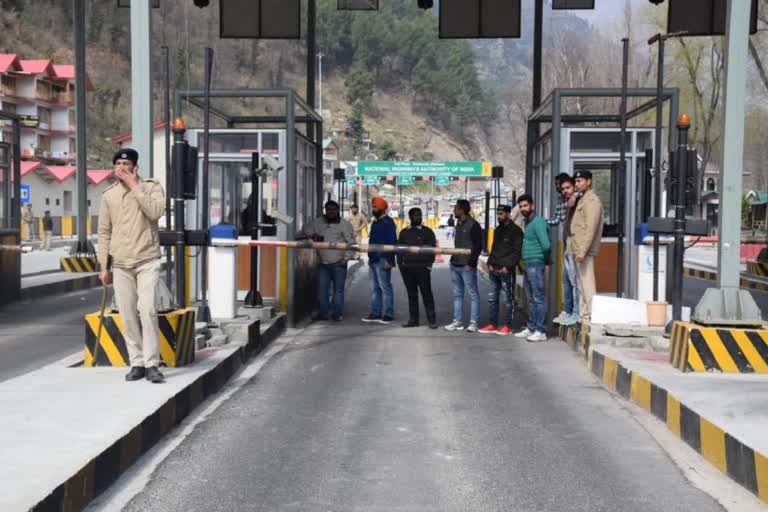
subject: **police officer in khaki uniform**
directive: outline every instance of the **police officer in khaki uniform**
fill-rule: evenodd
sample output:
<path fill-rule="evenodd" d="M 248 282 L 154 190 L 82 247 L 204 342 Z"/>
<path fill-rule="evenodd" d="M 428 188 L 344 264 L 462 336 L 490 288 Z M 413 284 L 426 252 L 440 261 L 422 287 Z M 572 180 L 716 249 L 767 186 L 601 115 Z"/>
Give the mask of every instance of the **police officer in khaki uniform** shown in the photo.
<path fill-rule="evenodd" d="M 125 337 L 130 360 L 131 369 L 125 380 L 133 381 L 145 378 L 154 383 L 160 383 L 165 380 L 159 369 L 159 331 L 156 301 L 156 291 L 160 273 L 160 252 L 158 228 L 158 220 L 163 214 L 165 201 L 163 188 L 156 180 L 140 178 L 138 174 L 138 152 L 132 149 L 125 148 L 118 151 L 113 158 L 115 173 L 118 181 L 103 192 L 100 209 L 98 232 L 98 260 L 101 268 L 100 279 L 106 287 L 114 282 L 116 303 L 125 329 Z M 108 258 L 112 257 L 112 276 L 108 269 Z"/>

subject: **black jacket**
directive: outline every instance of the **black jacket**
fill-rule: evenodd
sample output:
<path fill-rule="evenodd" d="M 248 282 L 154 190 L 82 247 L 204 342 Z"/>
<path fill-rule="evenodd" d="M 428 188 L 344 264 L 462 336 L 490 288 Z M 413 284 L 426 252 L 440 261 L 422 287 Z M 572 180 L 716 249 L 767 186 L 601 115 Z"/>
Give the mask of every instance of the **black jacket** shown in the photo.
<path fill-rule="evenodd" d="M 422 225 L 418 227 L 409 227 L 401 231 L 399 237 L 398 242 L 400 245 L 436 247 L 436 238 L 434 232 L 428 227 Z M 409 267 L 411 268 L 432 266 L 435 260 L 435 254 L 397 254 L 397 264 L 402 267 Z"/>
<path fill-rule="evenodd" d="M 516 267 L 521 258 L 524 233 L 514 222 L 509 221 L 505 224 L 499 225 L 494 232 L 494 238 L 490 256 L 488 260 L 488 265 L 495 267 L 504 267 L 511 271 Z"/>

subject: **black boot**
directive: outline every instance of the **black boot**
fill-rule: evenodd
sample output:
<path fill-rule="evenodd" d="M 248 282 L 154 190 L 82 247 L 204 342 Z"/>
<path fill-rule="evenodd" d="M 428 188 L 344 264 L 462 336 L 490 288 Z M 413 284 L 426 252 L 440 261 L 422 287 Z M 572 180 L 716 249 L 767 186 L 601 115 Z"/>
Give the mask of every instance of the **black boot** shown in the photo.
<path fill-rule="evenodd" d="M 141 367 L 132 367 L 129 373 L 125 377 L 125 381 L 136 381 L 141 379 L 145 377 L 145 368 Z"/>
<path fill-rule="evenodd" d="M 417 327 L 420 325 L 419 324 L 418 320 L 409 319 L 406 323 L 402 324 L 402 327 L 405 328 L 410 328 Z"/>
<path fill-rule="evenodd" d="M 163 383 L 165 379 L 163 375 L 156 366 L 152 367 L 146 369 L 146 379 L 153 383 Z"/>
<path fill-rule="evenodd" d="M 429 327 L 430 329 L 434 329 L 433 330 L 438 328 L 438 326 L 437 322 L 435 318 L 430 318 L 428 321 Z"/>

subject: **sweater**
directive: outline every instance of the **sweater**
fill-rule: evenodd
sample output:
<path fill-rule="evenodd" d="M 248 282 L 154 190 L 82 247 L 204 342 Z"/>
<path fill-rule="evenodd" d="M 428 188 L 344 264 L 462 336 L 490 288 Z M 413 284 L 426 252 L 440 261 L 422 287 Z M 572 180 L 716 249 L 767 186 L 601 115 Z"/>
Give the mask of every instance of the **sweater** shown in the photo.
<path fill-rule="evenodd" d="M 495 230 L 491 253 L 488 259 L 488 263 L 489 267 L 503 267 L 510 271 L 516 267 L 520 260 L 524 234 L 522 230 L 511 220 L 503 224 L 500 224 Z"/>
<path fill-rule="evenodd" d="M 434 232 L 426 226 L 421 225 L 419 226 L 411 226 L 401 231 L 399 238 L 399 244 L 407 246 L 419 246 L 436 247 L 436 238 Z M 431 267 L 436 259 L 435 254 L 415 254 L 406 253 L 397 255 L 397 262 L 400 267 L 415 268 Z"/>
<path fill-rule="evenodd" d="M 529 263 L 533 262 L 546 263 L 549 261 L 550 246 L 549 233 L 549 228 L 544 218 L 534 214 L 527 219 L 523 243 L 522 255 L 524 262 Z"/>
<path fill-rule="evenodd" d="M 465 221 L 457 220 L 454 244 L 455 248 L 470 249 L 471 255 L 452 255 L 450 262 L 452 266 L 464 266 L 477 267 L 479 256 L 482 251 L 483 243 L 482 227 L 471 217 L 467 217 Z"/>
<path fill-rule="evenodd" d="M 369 239 L 369 244 L 397 244 L 397 232 L 395 224 L 391 217 L 385 215 L 378 219 L 374 219 L 372 223 Z M 395 257 L 394 253 L 388 252 L 368 252 L 369 264 L 375 264 L 383 260 L 389 261 L 392 266 L 395 266 Z"/>

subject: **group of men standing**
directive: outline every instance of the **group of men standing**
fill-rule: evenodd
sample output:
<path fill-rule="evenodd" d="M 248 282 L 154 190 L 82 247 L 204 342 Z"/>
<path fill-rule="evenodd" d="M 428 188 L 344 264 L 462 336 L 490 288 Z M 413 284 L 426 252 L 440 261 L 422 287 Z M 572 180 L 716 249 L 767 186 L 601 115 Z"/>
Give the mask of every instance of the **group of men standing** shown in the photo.
<path fill-rule="evenodd" d="M 562 226 L 563 258 L 563 310 L 554 322 L 569 325 L 589 319 L 592 299 L 595 293 L 594 259 L 599 249 L 602 232 L 603 207 L 598 196 L 592 189 L 592 173 L 580 169 L 573 177 L 563 173 L 555 179 L 560 198 L 554 217 L 547 219 L 537 214 L 534 199 L 528 194 L 520 195 L 516 206 L 500 205 L 496 209 L 497 223 L 488 260 L 489 294 L 489 323 L 480 328 L 480 297 L 477 279 L 478 260 L 483 248 L 483 233 L 479 223 L 470 215 L 470 202 L 462 199 L 455 204 L 455 248 L 469 249 L 469 254 L 451 256 L 450 269 L 453 297 L 453 321 L 445 326 L 446 330 L 511 335 L 515 308 L 516 272 L 521 267 L 529 306 L 528 324 L 514 336 L 533 342 L 546 340 L 547 299 L 546 294 L 546 268 L 551 262 L 550 228 Z M 428 326 L 433 329 L 438 328 L 431 284 L 431 273 L 435 258 L 435 254 L 368 252 L 370 312 L 362 321 L 370 323 L 390 324 L 394 319 L 394 301 L 391 272 L 398 265 L 408 295 L 409 316 L 403 328 L 420 326 L 419 297 L 421 293 Z M 387 213 L 388 204 L 382 197 L 374 197 L 371 201 L 372 217 L 369 244 L 396 244 L 408 246 L 437 247 L 435 232 L 423 225 L 423 213 L 418 207 L 409 211 L 410 225 L 397 234 L 395 223 Z M 342 320 L 347 262 L 354 255 L 342 251 L 321 250 L 318 282 L 319 320 L 328 320 L 328 299 L 333 285 L 334 309 L 329 319 Z M 303 236 L 328 242 L 362 243 L 362 231 L 367 224 L 365 216 L 353 205 L 349 222 L 341 218 L 337 202 L 329 201 L 325 206 L 325 214 L 303 230 Z M 470 299 L 469 323 L 464 322 L 464 295 Z M 500 318 L 502 303 L 505 310 Z"/>

